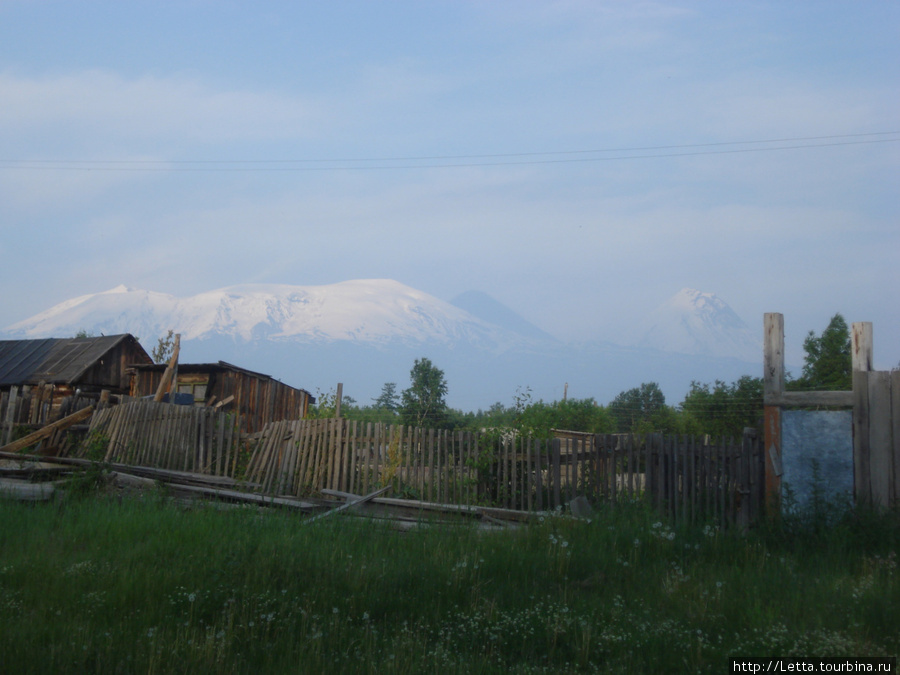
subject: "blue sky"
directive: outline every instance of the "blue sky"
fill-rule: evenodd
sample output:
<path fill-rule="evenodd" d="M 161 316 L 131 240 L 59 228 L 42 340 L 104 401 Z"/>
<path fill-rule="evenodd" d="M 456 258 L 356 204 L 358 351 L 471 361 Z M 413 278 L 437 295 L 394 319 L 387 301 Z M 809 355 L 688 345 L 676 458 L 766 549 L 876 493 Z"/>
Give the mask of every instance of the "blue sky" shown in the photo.
<path fill-rule="evenodd" d="M 0 325 L 9 325 L 76 295 L 127 285 L 183 295 L 239 283 L 325 284 L 355 278 L 392 278 L 447 300 L 471 288 L 488 292 L 537 325 L 566 340 L 614 339 L 629 325 L 686 286 L 716 293 L 760 333 L 764 311 L 785 313 L 789 358 L 797 359 L 807 330 L 821 331 L 834 313 L 874 324 L 876 366 L 891 367 L 900 363 L 900 132 L 900 4 L 893 2 L 682 2 L 528 1 L 264 2 L 55 2 L 0 0 L 0 282 Z"/>

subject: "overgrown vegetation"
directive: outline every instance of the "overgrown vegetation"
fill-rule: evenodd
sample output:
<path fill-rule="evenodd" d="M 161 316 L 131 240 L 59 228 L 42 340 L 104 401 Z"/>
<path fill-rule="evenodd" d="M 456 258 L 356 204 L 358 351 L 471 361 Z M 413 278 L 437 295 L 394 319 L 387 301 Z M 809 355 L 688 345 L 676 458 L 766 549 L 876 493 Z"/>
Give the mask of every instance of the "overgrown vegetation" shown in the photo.
<path fill-rule="evenodd" d="M 94 498 L 53 504 L 0 503 L 0 647 L 4 671 L 17 673 L 150 672 L 508 673 L 551 672 L 649 673 L 724 673 L 732 656 L 894 656 L 900 647 L 900 587 L 897 566 L 898 516 L 848 512 L 825 529 L 792 515 L 745 535 L 702 524 L 674 528 L 638 503 L 598 513 L 590 523 L 552 516 L 523 529 L 487 534 L 470 529 L 442 526 L 402 533 L 358 519 L 335 517 L 304 526 L 300 516 L 249 509 L 178 508 L 166 502 Z"/>

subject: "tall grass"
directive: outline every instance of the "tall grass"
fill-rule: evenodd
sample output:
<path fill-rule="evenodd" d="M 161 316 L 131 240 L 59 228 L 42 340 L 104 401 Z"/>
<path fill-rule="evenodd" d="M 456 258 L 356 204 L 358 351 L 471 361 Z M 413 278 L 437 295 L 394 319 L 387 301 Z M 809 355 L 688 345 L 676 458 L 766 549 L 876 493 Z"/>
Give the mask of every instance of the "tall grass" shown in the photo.
<path fill-rule="evenodd" d="M 48 504 L 0 503 L 0 671 L 22 673 L 324 673 L 493 673 L 580 672 L 639 673 L 726 672 L 729 657 L 776 655 L 834 656 L 897 655 L 900 647 L 900 588 L 897 569 L 898 517 L 850 511 L 820 531 L 798 520 L 773 521 L 748 534 L 723 532 L 710 525 L 671 527 L 638 502 L 600 513 L 590 523 L 552 516 L 523 529 L 486 533 L 470 527 L 435 526 L 404 533 L 364 519 L 338 516 L 304 525 L 299 515 L 250 509 L 181 508 L 159 499 L 117 501 L 99 497 Z"/>

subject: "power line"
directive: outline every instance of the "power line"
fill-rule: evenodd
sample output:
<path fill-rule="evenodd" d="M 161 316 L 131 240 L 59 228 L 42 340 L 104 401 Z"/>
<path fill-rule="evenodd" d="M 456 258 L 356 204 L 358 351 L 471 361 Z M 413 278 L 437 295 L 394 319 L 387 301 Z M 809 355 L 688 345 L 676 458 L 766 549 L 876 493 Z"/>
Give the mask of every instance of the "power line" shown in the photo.
<path fill-rule="evenodd" d="M 302 159 L 160 160 L 100 160 L 0 159 L 0 168 L 20 170 L 154 172 L 286 172 L 357 171 L 456 168 L 584 163 L 764 152 L 900 142 L 900 131 L 869 133 L 691 144 L 647 146 L 585 150 L 570 150 L 492 154 L 381 157 L 368 158 Z M 582 155 L 603 155 L 588 158 Z"/>

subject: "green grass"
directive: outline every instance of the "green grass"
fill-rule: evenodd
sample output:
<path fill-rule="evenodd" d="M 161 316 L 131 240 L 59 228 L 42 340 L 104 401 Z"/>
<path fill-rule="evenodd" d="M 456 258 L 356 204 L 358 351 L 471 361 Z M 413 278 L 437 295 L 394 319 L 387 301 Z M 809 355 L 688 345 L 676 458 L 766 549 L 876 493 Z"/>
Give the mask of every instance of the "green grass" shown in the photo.
<path fill-rule="evenodd" d="M 22 673 L 496 673 L 575 672 L 644 673 L 727 672 L 729 657 L 785 655 L 822 656 L 895 656 L 900 650 L 900 589 L 896 552 L 899 539 L 897 517 L 850 513 L 821 529 L 797 518 L 770 524 L 750 534 L 726 533 L 708 525 L 672 528 L 638 503 L 600 514 L 589 523 L 553 517 L 521 530 L 485 533 L 470 528 L 434 527 L 402 533 L 362 519 L 337 516 L 303 526 L 300 515 L 249 509 L 180 508 L 160 499 L 118 501 L 98 496 L 36 506 L 0 501 L 0 671 Z"/>

